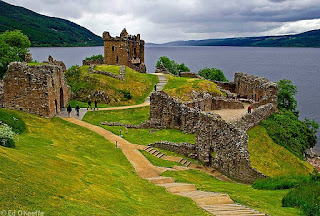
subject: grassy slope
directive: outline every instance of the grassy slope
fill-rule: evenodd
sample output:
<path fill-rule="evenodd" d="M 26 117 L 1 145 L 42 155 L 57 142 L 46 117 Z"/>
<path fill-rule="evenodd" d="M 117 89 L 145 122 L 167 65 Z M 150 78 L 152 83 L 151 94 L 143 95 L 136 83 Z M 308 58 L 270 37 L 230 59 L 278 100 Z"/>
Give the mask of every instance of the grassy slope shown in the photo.
<path fill-rule="evenodd" d="M 149 115 L 149 107 L 144 107 L 140 108 L 108 111 L 89 112 L 84 116 L 83 120 L 92 124 L 100 126 L 114 133 L 115 134 L 120 135 L 120 129 L 122 132 L 123 138 L 127 140 L 132 143 L 138 144 L 145 145 L 159 141 L 187 142 L 195 143 L 195 134 L 183 134 L 180 130 L 170 129 L 157 130 L 151 129 L 128 129 L 124 127 L 112 126 L 108 126 L 100 125 L 100 122 L 106 121 L 111 122 L 118 122 L 125 123 L 138 124 L 148 119 Z"/>
<path fill-rule="evenodd" d="M 177 77 L 170 75 L 167 76 L 167 81 L 168 81 L 163 90 L 164 91 L 168 93 L 170 95 L 177 98 L 181 101 L 188 101 L 192 99 L 192 91 L 203 92 L 207 92 L 219 95 L 223 94 L 218 89 L 215 83 L 211 82 L 212 81 L 203 80 L 195 78 Z"/>
<path fill-rule="evenodd" d="M 164 188 L 158 187 L 138 177 L 133 168 L 119 149 L 115 149 L 113 144 L 96 134 L 84 128 L 66 122 L 57 118 L 47 119 L 23 113 L 23 118 L 27 125 L 27 131 L 20 135 L 15 149 L 9 149 L 0 146 L 0 210 L 13 210 L 22 209 L 30 211 L 40 210 L 49 215 L 152 215 L 156 210 L 157 215 L 205 215 L 204 211 L 200 210 L 191 200 L 167 193 Z"/>
<path fill-rule="evenodd" d="M 283 147 L 277 144 L 271 139 L 267 133 L 266 129 L 262 126 L 257 126 L 248 131 L 249 138 L 249 142 L 248 149 L 249 147 L 251 165 L 258 170 L 265 174 L 269 176 L 286 175 L 307 175 L 313 171 L 312 166 L 307 162 L 301 160 L 295 156 L 289 151 Z"/>
<path fill-rule="evenodd" d="M 196 185 L 199 190 L 216 192 L 225 193 L 229 194 L 234 201 L 241 204 L 251 207 L 255 209 L 271 215 L 282 216 L 289 216 L 300 215 L 300 210 L 293 208 L 281 207 L 281 201 L 288 191 L 288 190 L 271 191 L 269 190 L 260 190 L 254 189 L 249 185 L 242 184 L 236 183 L 232 183 L 220 181 L 211 176 L 201 172 L 194 170 L 190 170 L 186 171 L 167 171 L 161 175 L 172 177 L 178 182 L 191 183 Z"/>
<path fill-rule="evenodd" d="M 95 90 L 100 91 L 104 91 L 110 100 L 108 104 L 99 103 L 99 107 L 119 106 L 124 105 L 130 105 L 143 103 L 152 90 L 153 90 L 154 86 L 158 81 L 158 77 L 154 75 L 150 74 L 145 74 L 139 73 L 135 71 L 128 67 L 126 67 L 126 81 L 119 80 L 105 75 L 97 74 L 88 74 L 89 65 L 80 67 L 80 72 L 79 76 L 67 76 L 68 83 L 71 87 L 72 91 L 77 95 L 78 101 L 87 102 L 87 96 Z M 119 66 L 96 66 L 99 70 L 103 70 L 116 73 L 121 70 Z M 133 98 L 129 100 L 124 99 L 123 90 L 130 92 Z M 86 107 L 86 103 L 77 103 L 83 107 Z M 76 102 L 73 101 L 73 106 Z"/>

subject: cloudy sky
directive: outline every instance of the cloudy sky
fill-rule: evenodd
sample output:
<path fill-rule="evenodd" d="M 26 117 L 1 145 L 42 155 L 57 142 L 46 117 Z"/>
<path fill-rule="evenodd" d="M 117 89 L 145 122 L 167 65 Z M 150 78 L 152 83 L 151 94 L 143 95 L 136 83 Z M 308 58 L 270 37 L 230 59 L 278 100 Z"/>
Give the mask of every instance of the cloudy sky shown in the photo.
<path fill-rule="evenodd" d="M 125 26 L 130 34 L 134 34 L 141 33 L 142 38 L 149 42 L 161 43 L 176 40 L 183 40 L 251 36 L 293 34 L 315 29 L 320 29 L 320 0 L 4 0 L 8 3 L 25 7 L 39 13 L 51 16 L 64 18 L 74 22 L 87 28 L 98 35 L 102 35 L 102 31 L 109 31 L 112 36 L 119 34 Z"/>

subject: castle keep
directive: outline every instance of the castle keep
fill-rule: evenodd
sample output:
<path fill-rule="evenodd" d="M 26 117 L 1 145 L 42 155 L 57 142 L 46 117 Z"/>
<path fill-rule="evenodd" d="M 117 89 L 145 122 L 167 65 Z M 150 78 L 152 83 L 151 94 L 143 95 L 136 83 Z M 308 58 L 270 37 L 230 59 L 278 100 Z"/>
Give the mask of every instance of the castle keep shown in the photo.
<path fill-rule="evenodd" d="M 52 117 L 61 111 L 59 109 L 67 106 L 71 92 L 71 90 L 66 81 L 64 75 L 66 68 L 63 62 L 54 60 L 49 55 L 49 61 L 39 65 L 28 65 L 25 63 L 17 62 L 13 62 L 9 64 L 5 77 L 3 79 L 3 83 L 2 106 L 5 108 L 20 110 L 46 117 Z"/>
<path fill-rule="evenodd" d="M 111 37 L 109 32 L 104 32 L 103 34 L 104 48 L 105 64 L 112 65 L 124 65 L 129 67 L 141 73 L 146 73 L 146 67 L 144 63 L 144 49 L 145 41 L 140 39 L 140 34 L 136 35 L 129 35 L 125 29 L 123 29 L 119 37 Z"/>

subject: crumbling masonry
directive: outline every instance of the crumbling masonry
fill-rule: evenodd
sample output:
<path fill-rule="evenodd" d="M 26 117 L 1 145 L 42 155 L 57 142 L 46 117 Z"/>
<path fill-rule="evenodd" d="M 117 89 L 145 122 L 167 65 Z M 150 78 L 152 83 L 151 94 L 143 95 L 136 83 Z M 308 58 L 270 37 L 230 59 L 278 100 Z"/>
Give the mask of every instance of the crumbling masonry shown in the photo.
<path fill-rule="evenodd" d="M 150 107 L 150 117 L 148 121 L 163 127 L 177 129 L 181 130 L 185 133 L 194 133 L 196 136 L 196 141 L 195 148 L 186 147 L 184 143 L 182 152 L 186 155 L 195 154 L 199 160 L 214 168 L 237 180 L 250 183 L 259 178 L 266 177 L 261 173 L 250 166 L 250 155 L 248 151 L 248 136 L 245 131 L 255 126 L 260 122 L 276 111 L 277 100 L 276 99 L 277 85 L 263 78 L 248 75 L 241 73 L 235 74 L 235 82 L 229 83 L 222 83 L 220 86 L 240 96 L 253 99 L 256 109 L 250 114 L 245 115 L 238 121 L 233 123 L 229 123 L 221 119 L 219 115 L 213 113 L 203 112 L 208 110 L 201 105 L 201 101 L 192 106 L 186 103 L 182 103 L 171 97 L 166 92 L 153 92 L 150 98 L 151 102 Z M 164 147 L 169 150 L 175 150 L 178 146 L 168 143 L 155 143 L 154 146 L 159 147 Z M 205 97 L 204 100 L 209 100 Z M 232 103 L 236 104 L 233 100 Z"/>
<path fill-rule="evenodd" d="M 104 48 L 105 64 L 112 65 L 124 65 L 129 67 L 141 73 L 146 73 L 146 67 L 144 63 L 144 49 L 145 41 L 140 39 L 140 34 L 136 35 L 129 35 L 124 28 L 119 37 L 111 37 L 109 32 L 104 32 L 103 34 Z"/>
<path fill-rule="evenodd" d="M 20 110 L 46 117 L 52 117 L 60 112 L 60 108 L 67 107 L 71 91 L 64 77 L 64 73 L 66 70 L 64 63 L 60 61 L 55 61 L 50 56 L 48 61 L 41 65 L 28 65 L 25 63 L 17 62 L 13 62 L 9 64 L 5 77 L 3 79 L 2 107 L 12 109 Z"/>

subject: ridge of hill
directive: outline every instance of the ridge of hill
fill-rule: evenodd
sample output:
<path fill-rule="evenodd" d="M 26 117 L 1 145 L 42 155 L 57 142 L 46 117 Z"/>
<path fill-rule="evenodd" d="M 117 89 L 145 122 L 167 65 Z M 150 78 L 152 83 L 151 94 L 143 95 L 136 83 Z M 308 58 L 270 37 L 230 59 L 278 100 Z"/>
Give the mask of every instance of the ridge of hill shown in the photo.
<path fill-rule="evenodd" d="M 0 1 L 0 33 L 4 32 L 7 30 L 13 30 L 17 29 L 22 31 L 26 35 L 28 36 L 33 46 L 98 46 L 102 46 L 103 44 L 102 38 L 96 35 L 87 29 L 77 24 L 67 20 L 59 18 L 42 15 L 25 8 L 17 6 L 12 5 L 2 1 Z"/>
<path fill-rule="evenodd" d="M 161 45 L 176 46 L 239 46 L 262 47 L 320 47 L 320 29 L 316 30 L 313 30 L 298 34 L 290 35 L 274 36 L 252 37 L 240 37 L 236 38 L 216 39 L 195 40 L 183 41 L 175 41 L 166 43 Z"/>

